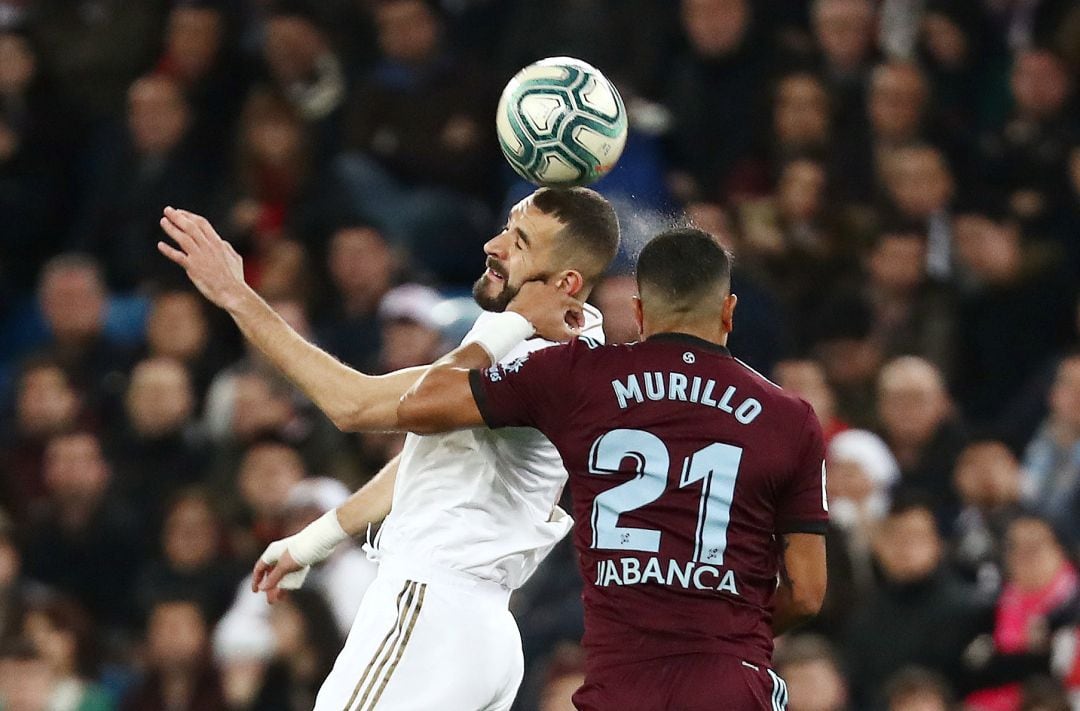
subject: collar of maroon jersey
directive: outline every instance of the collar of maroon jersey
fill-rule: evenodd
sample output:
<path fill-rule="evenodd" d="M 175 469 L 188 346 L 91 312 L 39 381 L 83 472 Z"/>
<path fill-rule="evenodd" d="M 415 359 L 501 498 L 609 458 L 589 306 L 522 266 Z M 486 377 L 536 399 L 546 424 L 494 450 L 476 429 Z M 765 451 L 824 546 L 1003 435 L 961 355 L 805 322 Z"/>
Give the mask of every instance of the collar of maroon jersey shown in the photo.
<path fill-rule="evenodd" d="M 681 342 L 701 349 L 710 351 L 727 356 L 731 355 L 729 349 L 725 346 L 711 342 L 693 335 L 675 332 L 666 332 L 651 335 L 646 341 L 662 341 Z"/>

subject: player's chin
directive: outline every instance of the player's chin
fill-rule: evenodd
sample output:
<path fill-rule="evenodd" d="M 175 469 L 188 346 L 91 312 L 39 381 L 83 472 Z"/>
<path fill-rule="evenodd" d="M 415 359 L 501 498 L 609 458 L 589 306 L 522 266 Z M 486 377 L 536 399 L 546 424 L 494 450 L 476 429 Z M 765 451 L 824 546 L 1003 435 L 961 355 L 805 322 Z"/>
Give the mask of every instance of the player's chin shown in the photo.
<path fill-rule="evenodd" d="M 516 294 L 516 290 L 510 288 L 508 284 L 493 279 L 487 275 L 482 275 L 473 286 L 473 298 L 481 308 L 490 312 L 503 312 Z"/>

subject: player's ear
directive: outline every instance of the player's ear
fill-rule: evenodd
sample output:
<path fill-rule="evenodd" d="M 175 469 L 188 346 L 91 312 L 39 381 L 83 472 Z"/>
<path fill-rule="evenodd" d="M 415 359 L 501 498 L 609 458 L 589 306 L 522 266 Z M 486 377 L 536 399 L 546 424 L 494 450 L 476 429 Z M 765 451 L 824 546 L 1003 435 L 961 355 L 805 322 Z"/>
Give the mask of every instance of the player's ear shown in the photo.
<path fill-rule="evenodd" d="M 581 292 L 585 285 L 584 279 L 580 272 L 573 270 L 567 270 L 557 274 L 554 278 L 554 286 L 559 290 L 571 296 L 575 296 Z"/>
<path fill-rule="evenodd" d="M 643 314 L 643 307 L 640 297 L 636 295 L 632 297 L 634 319 L 638 330 L 638 336 L 640 340 L 644 335 Z"/>
<path fill-rule="evenodd" d="M 730 333 L 733 329 L 733 316 L 737 302 L 737 296 L 734 294 L 728 294 L 723 301 L 721 311 L 721 316 L 722 326 L 724 333 Z"/>

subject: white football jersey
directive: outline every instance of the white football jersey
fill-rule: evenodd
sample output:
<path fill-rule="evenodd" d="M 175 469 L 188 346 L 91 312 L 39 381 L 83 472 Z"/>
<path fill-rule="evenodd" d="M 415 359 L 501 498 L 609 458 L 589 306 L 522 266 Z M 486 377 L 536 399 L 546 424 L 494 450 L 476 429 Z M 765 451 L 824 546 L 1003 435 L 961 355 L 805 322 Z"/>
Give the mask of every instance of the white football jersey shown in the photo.
<path fill-rule="evenodd" d="M 572 518 L 556 504 L 568 477 L 557 449 L 547 438 L 533 428 L 475 429 L 432 435 L 407 435 L 397 475 L 391 512 L 384 522 L 377 540 L 378 553 L 460 571 L 516 589 L 524 583 L 555 544 L 572 528 Z M 518 346 L 500 362 L 506 366 L 554 343 L 534 337 Z M 599 311 L 586 304 L 583 335 L 603 342 L 602 318 Z M 477 319 L 474 330 L 492 316 L 486 312 Z"/>

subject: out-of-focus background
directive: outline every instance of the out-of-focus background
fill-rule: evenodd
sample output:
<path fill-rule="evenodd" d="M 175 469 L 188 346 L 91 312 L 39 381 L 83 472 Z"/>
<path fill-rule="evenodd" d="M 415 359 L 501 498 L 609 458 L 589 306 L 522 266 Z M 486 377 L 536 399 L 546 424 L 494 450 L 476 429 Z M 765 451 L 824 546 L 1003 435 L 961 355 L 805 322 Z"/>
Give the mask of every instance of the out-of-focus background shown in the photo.
<path fill-rule="evenodd" d="M 475 314 L 466 291 L 482 269 L 482 244 L 528 187 L 514 180 L 494 141 L 494 110 L 501 85 L 522 65 L 548 55 L 573 55 L 593 63 L 619 84 L 632 120 L 630 143 L 616 171 L 595 186 L 619 206 L 626 252 L 592 298 L 604 311 L 610 341 L 633 340 L 628 264 L 650 231 L 686 216 L 717 235 L 737 256 L 735 354 L 812 402 L 829 438 L 829 594 L 820 619 L 778 644 L 777 669 L 789 682 L 791 711 L 976 709 L 996 711 L 1080 709 L 1080 318 L 1077 295 L 1080 254 L 1080 9 L 1074 0 L 289 0 L 0 0 L 0 707 L 6 711 L 308 710 L 373 571 L 359 547 L 340 551 L 289 601 L 271 609 L 243 585 L 261 548 L 339 503 L 400 448 L 400 437 L 343 435 L 268 367 L 154 249 L 165 204 L 204 213 L 244 256 L 248 279 L 297 330 L 348 363 L 374 373 L 428 362 L 451 347 Z M 581 676 L 579 582 L 569 547 L 562 546 L 513 602 L 529 660 L 518 709 L 564 710 Z"/>

